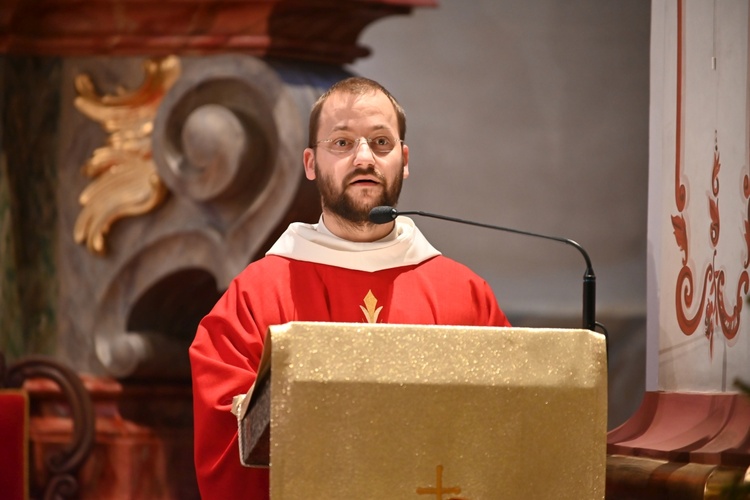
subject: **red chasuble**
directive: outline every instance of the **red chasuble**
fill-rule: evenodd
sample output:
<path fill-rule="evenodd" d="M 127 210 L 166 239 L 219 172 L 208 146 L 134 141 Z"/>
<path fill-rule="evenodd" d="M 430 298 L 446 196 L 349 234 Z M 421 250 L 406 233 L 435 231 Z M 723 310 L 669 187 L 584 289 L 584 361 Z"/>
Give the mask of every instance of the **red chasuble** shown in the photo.
<path fill-rule="evenodd" d="M 230 285 L 226 293 L 202 321 L 190 350 L 194 398 L 196 471 L 202 496 L 205 500 L 234 498 L 267 499 L 269 494 L 268 470 L 243 467 L 240 462 L 236 418 L 230 411 L 233 397 L 245 393 L 254 382 L 268 326 L 296 321 L 486 326 L 510 326 L 487 283 L 466 267 L 441 255 L 433 256 L 421 263 L 372 271 L 363 271 L 269 255 L 247 267 Z"/>

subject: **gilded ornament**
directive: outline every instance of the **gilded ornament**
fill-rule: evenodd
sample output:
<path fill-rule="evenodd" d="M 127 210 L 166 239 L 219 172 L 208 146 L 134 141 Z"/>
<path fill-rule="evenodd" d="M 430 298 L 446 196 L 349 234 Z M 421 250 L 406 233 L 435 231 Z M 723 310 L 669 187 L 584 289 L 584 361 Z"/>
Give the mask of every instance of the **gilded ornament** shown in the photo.
<path fill-rule="evenodd" d="M 79 75 L 74 82 L 78 95 L 73 103 L 81 113 L 100 124 L 109 134 L 105 145 L 96 149 L 83 168 L 83 173 L 92 179 L 78 198 L 82 208 L 74 226 L 74 238 L 77 243 L 85 243 L 90 252 L 99 255 L 106 254 L 105 238 L 113 224 L 119 219 L 148 213 L 161 204 L 168 194 L 168 190 L 158 174 L 152 158 L 152 140 L 153 122 L 162 99 L 180 75 L 180 61 L 176 56 L 146 60 L 144 64 L 145 77 L 141 87 L 133 91 L 119 89 L 115 95 L 98 95 L 89 75 Z"/>
<path fill-rule="evenodd" d="M 379 315 L 383 307 L 377 307 L 377 299 L 374 295 L 371 290 L 369 290 L 363 301 L 366 306 L 359 306 L 362 311 L 363 312 L 368 323 L 376 323 Z"/>

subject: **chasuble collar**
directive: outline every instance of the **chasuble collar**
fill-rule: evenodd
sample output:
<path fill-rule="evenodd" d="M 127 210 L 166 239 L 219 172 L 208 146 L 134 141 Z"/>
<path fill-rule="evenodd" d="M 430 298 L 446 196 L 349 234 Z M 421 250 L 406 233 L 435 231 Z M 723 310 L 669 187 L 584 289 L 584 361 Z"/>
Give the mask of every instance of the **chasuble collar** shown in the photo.
<path fill-rule="evenodd" d="M 410 218 L 402 216 L 397 217 L 393 231 L 382 239 L 372 242 L 354 242 L 340 238 L 332 234 L 324 225 L 321 217 L 318 224 L 292 223 L 266 254 L 280 256 L 296 260 L 318 263 L 349 269 L 373 272 L 398 267 L 418 264 L 441 254 L 428 241 Z"/>

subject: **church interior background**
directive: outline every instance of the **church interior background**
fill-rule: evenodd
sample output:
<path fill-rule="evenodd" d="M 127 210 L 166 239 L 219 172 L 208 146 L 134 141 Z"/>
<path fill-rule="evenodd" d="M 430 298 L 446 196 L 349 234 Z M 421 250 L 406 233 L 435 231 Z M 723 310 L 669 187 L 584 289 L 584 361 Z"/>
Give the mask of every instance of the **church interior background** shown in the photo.
<path fill-rule="evenodd" d="M 491 0 L 383 0 L 309 3 L 289 0 L 227 2 L 222 0 L 142 3 L 130 0 L 12 0 L 0 6 L 0 345 L 8 365 L 32 355 L 46 355 L 80 375 L 97 417 L 93 443 L 75 471 L 85 498 L 198 498 L 192 474 L 190 387 L 186 350 L 198 322 L 234 275 L 264 252 L 291 220 L 316 221 L 320 210 L 314 187 L 304 180 L 301 161 L 310 105 L 331 83 L 351 73 L 383 82 L 406 108 L 411 162 L 399 208 L 425 211 L 574 239 L 590 253 L 597 276 L 597 318 L 609 332 L 609 454 L 740 468 L 749 467 L 746 433 L 749 412 L 732 381 L 749 378 L 745 299 L 748 292 L 748 2 L 583 0 L 579 2 Z M 514 326 L 580 328 L 582 260 L 573 249 L 522 237 L 426 219 L 416 221 L 438 249 L 485 276 Z M 54 387 L 28 380 L 32 402 L 31 443 L 39 458 L 76 433 Z M 718 427 L 739 429 L 731 439 L 711 426 L 710 437 L 723 436 L 730 445 L 706 449 L 678 440 L 666 445 L 652 415 L 673 419 L 686 408 L 708 408 L 681 430 L 688 434 L 714 416 Z M 31 474 L 40 485 L 48 474 L 41 459 L 32 463 Z M 608 499 L 617 490 L 608 468 Z"/>

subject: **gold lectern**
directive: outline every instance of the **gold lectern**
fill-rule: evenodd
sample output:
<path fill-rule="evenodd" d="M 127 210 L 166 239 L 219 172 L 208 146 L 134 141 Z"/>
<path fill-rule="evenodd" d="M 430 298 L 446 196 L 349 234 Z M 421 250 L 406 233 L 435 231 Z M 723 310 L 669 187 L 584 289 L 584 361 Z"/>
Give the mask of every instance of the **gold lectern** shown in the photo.
<path fill-rule="evenodd" d="M 605 337 L 587 330 L 541 329 L 299 322 L 270 327 L 257 384 L 237 402 L 241 460 L 245 466 L 271 466 L 271 498 L 284 500 L 320 498 L 349 500 L 354 498 L 453 499 L 603 499 L 605 486 L 607 383 Z"/>

